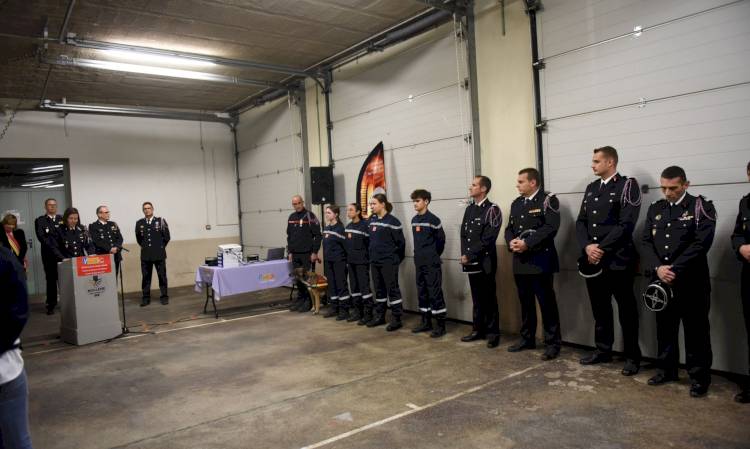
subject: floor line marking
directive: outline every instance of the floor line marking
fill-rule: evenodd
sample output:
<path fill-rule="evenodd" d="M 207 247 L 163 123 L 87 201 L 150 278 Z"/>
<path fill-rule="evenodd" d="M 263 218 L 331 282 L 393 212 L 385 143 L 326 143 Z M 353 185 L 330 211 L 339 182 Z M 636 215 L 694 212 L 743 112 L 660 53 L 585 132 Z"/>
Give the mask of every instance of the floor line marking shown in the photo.
<path fill-rule="evenodd" d="M 545 363 L 541 363 L 507 375 L 499 379 L 496 379 L 462 391 L 425 405 L 400 413 L 391 416 L 365 425 L 347 432 L 345 432 L 322 441 L 304 447 L 301 449 L 313 449 L 325 446 L 373 428 L 378 427 L 416 413 L 423 410 L 435 407 L 442 404 L 481 390 L 490 386 L 523 374 L 529 371 L 536 369 L 545 365 Z"/>

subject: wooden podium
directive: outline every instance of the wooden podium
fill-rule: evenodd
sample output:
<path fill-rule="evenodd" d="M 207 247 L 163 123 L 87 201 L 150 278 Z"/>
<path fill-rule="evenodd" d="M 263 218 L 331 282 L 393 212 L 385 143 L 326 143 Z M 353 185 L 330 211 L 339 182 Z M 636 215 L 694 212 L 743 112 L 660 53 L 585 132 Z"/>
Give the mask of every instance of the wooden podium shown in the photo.
<path fill-rule="evenodd" d="M 112 254 L 86 256 L 68 259 L 58 263 L 58 276 L 60 288 L 61 328 L 61 340 L 72 344 L 79 345 L 110 339 L 120 334 L 122 328 L 118 308 L 117 282 Z"/>

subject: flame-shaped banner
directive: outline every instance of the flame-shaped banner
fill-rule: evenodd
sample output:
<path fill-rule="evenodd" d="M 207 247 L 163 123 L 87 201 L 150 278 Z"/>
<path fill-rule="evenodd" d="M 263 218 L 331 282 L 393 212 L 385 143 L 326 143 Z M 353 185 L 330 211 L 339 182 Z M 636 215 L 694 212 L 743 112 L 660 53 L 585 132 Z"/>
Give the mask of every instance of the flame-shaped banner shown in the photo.
<path fill-rule="evenodd" d="M 371 210 L 369 206 L 369 200 L 375 193 L 386 193 L 386 184 L 384 160 L 384 147 L 382 142 L 379 142 L 366 158 L 360 171 L 357 183 L 357 187 L 358 201 L 362 209 L 363 215 L 366 218 L 371 215 Z"/>

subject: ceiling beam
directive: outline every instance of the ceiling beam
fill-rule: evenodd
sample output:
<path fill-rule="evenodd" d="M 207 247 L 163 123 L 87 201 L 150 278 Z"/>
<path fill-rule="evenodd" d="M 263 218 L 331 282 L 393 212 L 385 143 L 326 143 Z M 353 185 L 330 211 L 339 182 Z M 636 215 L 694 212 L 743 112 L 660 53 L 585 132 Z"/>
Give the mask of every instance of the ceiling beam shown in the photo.
<path fill-rule="evenodd" d="M 177 111 L 159 108 L 102 106 L 81 104 L 59 103 L 46 99 L 40 104 L 39 109 L 43 111 L 47 111 L 67 113 L 76 113 L 106 115 L 142 117 L 168 119 L 224 123 L 228 125 L 236 122 L 236 119 L 224 113 L 192 112 Z"/>
<path fill-rule="evenodd" d="M 70 20 L 76 0 L 69 0 L 68 6 L 64 18 L 58 37 L 60 43 L 62 44 L 67 33 L 68 28 Z"/>

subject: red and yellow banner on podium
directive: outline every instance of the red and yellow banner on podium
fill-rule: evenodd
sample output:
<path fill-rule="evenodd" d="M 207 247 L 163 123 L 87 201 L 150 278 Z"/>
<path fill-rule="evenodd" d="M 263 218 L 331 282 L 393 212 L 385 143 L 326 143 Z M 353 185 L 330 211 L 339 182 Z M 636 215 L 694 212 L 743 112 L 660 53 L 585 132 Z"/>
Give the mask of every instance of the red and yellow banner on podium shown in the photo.
<path fill-rule="evenodd" d="M 76 258 L 76 269 L 78 277 L 97 275 L 107 273 L 111 273 L 112 271 L 111 257 L 108 255 L 93 255 Z"/>

